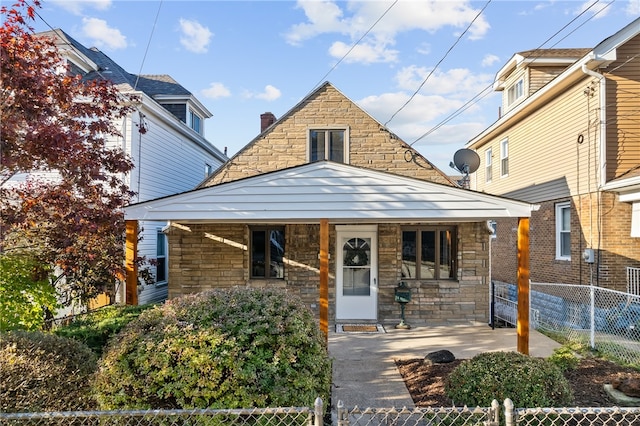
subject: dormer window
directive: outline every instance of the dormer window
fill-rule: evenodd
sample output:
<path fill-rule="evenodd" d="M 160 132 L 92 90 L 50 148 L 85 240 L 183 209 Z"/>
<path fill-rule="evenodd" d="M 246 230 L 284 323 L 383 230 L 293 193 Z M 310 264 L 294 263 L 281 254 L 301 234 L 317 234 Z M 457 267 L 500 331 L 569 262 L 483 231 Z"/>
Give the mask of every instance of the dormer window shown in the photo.
<path fill-rule="evenodd" d="M 348 129 L 310 129 L 308 137 L 308 162 L 327 160 L 344 163 L 348 163 L 348 154 L 349 150 L 348 135 Z"/>
<path fill-rule="evenodd" d="M 507 105 L 512 105 L 518 100 L 524 96 L 524 81 L 521 77 L 518 81 L 508 88 L 507 93 Z"/>
<path fill-rule="evenodd" d="M 193 110 L 189 110 L 189 126 L 198 133 L 201 134 L 202 132 L 202 121 L 201 117 L 196 114 Z"/>

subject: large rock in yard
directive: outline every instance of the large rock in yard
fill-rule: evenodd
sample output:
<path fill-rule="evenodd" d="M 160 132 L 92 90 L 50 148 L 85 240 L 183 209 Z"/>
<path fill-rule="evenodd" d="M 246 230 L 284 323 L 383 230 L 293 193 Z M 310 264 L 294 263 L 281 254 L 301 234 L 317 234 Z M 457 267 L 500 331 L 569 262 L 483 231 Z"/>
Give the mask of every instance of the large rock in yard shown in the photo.
<path fill-rule="evenodd" d="M 440 350 L 434 352 L 428 353 L 425 357 L 424 362 L 428 364 L 428 365 L 437 364 L 451 363 L 456 359 L 453 353 L 447 350 Z"/>
<path fill-rule="evenodd" d="M 640 397 L 640 377 L 633 377 L 629 376 L 625 377 L 620 377 L 613 381 L 612 387 L 628 396 L 635 397 Z"/>

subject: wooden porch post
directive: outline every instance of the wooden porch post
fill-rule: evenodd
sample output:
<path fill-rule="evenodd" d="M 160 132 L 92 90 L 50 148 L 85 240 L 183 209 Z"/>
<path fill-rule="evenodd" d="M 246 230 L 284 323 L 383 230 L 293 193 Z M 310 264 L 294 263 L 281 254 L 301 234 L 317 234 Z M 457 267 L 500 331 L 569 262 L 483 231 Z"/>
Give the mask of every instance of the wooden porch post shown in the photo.
<path fill-rule="evenodd" d="M 327 219 L 321 219 L 320 224 L 320 296 L 320 327 L 325 336 L 326 343 L 328 343 L 328 291 L 329 263 L 328 259 L 329 247 L 329 227 Z"/>
<path fill-rule="evenodd" d="M 530 302 L 529 285 L 530 275 L 529 252 L 529 218 L 521 217 L 518 221 L 517 246 L 518 265 L 517 274 L 518 291 L 517 324 L 517 351 L 523 354 L 529 355 L 529 308 Z"/>
<path fill-rule="evenodd" d="M 138 228 L 138 221 L 134 220 L 126 220 L 126 241 L 125 258 L 126 278 L 125 276 L 126 289 L 125 296 L 127 305 L 138 305 L 138 293 L 137 289 L 138 285 L 138 273 L 136 260 L 137 256 Z"/>

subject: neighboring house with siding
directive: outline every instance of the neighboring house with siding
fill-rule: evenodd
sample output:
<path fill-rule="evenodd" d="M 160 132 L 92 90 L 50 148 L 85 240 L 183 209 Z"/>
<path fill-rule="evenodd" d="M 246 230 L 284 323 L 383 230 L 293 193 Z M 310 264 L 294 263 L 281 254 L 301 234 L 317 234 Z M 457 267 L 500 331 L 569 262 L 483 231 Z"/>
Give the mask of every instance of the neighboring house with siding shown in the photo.
<path fill-rule="evenodd" d="M 204 137 L 204 121 L 212 115 L 190 92 L 167 75 L 137 75 L 128 73 L 104 53 L 95 48 L 87 48 L 60 29 L 37 34 L 37 36 L 50 37 L 54 39 L 62 57 L 67 60 L 71 73 L 82 75 L 85 80 L 100 79 L 109 80 L 124 94 L 137 96 L 140 100 L 134 111 L 117 123 L 122 136 L 109 142 L 115 147 L 120 147 L 133 159 L 134 169 L 124 178 L 131 190 L 137 194 L 132 202 L 139 202 L 181 192 L 195 187 L 226 161 L 227 157 Z M 149 259 L 157 259 L 157 266 L 152 266 L 151 271 L 157 280 L 154 285 L 140 287 L 137 303 L 161 301 L 167 298 L 168 264 L 166 236 L 163 231 L 167 221 L 144 221 L 140 226 L 142 239 L 139 244 L 139 254 Z M 13 182 L 26 179 L 26 175 L 15 176 Z M 125 290 L 121 288 L 117 297 L 123 300 Z"/>
<path fill-rule="evenodd" d="M 540 49 L 518 53 L 497 73 L 494 88 L 503 93 L 502 117 L 469 142 L 466 147 L 475 150 L 480 158 L 480 166 L 471 179 L 472 188 L 484 192 L 523 200 L 541 206 L 531 215 L 530 277 L 533 282 L 544 282 L 594 285 L 627 292 L 626 269 L 640 267 L 640 19 L 636 19 L 592 49 Z M 515 249 L 514 219 L 497 220 L 495 236 L 492 240 L 492 280 L 512 283 L 516 280 L 515 261 L 511 255 Z"/>
<path fill-rule="evenodd" d="M 401 307 L 395 300 L 395 289 L 402 280 L 411 290 L 411 300 L 406 307 L 406 321 L 428 323 L 486 322 L 489 310 L 489 219 L 530 216 L 530 204 L 460 188 L 435 166 L 326 81 L 278 120 L 270 112 L 260 116 L 262 132 L 195 190 L 129 206 L 124 211 L 129 226 L 144 220 L 169 220 L 169 298 L 221 287 L 278 287 L 298 296 L 326 322 L 365 322 L 398 323 Z"/>

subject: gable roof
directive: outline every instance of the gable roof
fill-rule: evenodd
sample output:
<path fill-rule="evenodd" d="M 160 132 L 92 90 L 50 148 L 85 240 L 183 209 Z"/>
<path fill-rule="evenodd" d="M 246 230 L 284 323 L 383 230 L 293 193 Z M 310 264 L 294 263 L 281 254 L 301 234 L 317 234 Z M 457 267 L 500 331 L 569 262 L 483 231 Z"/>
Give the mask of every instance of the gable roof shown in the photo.
<path fill-rule="evenodd" d="M 355 164 L 380 170 L 397 170 L 401 173 L 392 160 L 384 164 L 368 161 L 369 166 L 363 163 L 363 159 L 354 160 L 353 153 L 359 152 L 354 148 L 355 142 L 368 148 L 377 146 L 372 133 L 385 134 L 384 142 L 378 139 L 377 143 L 385 143 L 392 152 L 385 152 L 386 157 L 394 155 L 406 162 L 408 157 L 422 168 L 429 171 L 429 176 L 412 173 L 412 175 L 454 186 L 458 186 L 454 181 L 419 152 L 396 135 L 328 81 L 325 81 L 310 92 L 283 115 L 266 128 L 230 158 L 228 162 L 220 167 L 199 186 L 203 187 L 215 185 L 225 181 L 272 171 L 279 167 L 287 168 L 308 162 L 308 131 L 314 127 L 326 129 L 332 126 L 349 129 L 349 157 L 345 162 L 349 164 Z M 274 140 L 281 154 L 277 159 L 273 157 L 266 161 L 256 154 L 256 150 Z M 354 120 L 352 112 L 359 114 L 358 120 Z M 268 148 L 269 155 L 278 151 Z M 348 105 L 349 113 L 346 112 L 345 105 Z M 310 115 L 306 115 L 310 111 L 315 111 Z M 287 126 L 287 122 L 294 123 Z"/>
<path fill-rule="evenodd" d="M 168 75 L 156 75 L 132 74 L 128 72 L 108 56 L 95 47 L 87 48 L 61 29 L 55 29 L 35 34 L 39 37 L 45 37 L 53 39 L 59 49 L 70 57 L 86 63 L 90 68 L 84 72 L 82 78 L 87 81 L 96 80 L 108 80 L 121 91 L 129 91 L 138 90 L 158 101 L 163 95 L 178 97 L 185 101 L 192 100 L 207 118 L 213 116 L 193 95 L 193 94 Z"/>
<path fill-rule="evenodd" d="M 502 131 L 502 126 L 509 123 L 517 117 L 527 115 L 533 110 L 553 99 L 577 81 L 585 77 L 585 70 L 592 70 L 608 65 L 616 59 L 617 49 L 625 43 L 640 33 L 640 18 L 636 18 L 629 24 L 591 49 L 583 56 L 566 68 L 563 72 L 515 107 L 503 115 L 486 129 L 466 143 L 465 147 L 477 150 L 485 144 L 493 135 Z M 501 83 L 496 76 L 495 88 Z M 497 75 L 504 71 L 507 64 Z"/>
<path fill-rule="evenodd" d="M 323 218 L 336 223 L 446 222 L 479 221 L 504 217 L 530 217 L 532 204 L 455 187 L 329 161 L 321 161 L 203 188 L 151 201 L 131 205 L 125 208 L 125 219 L 130 220 L 154 220 L 188 222 L 284 223 L 314 223 Z"/>

